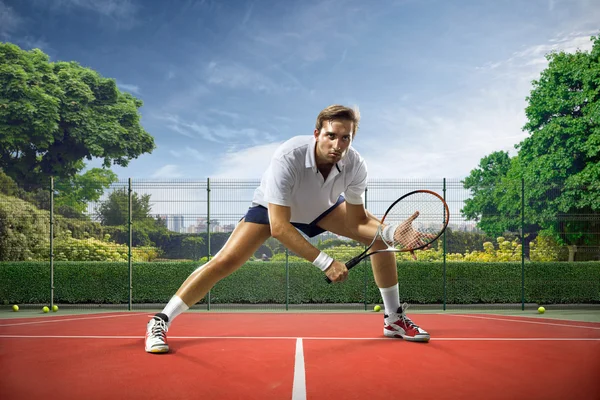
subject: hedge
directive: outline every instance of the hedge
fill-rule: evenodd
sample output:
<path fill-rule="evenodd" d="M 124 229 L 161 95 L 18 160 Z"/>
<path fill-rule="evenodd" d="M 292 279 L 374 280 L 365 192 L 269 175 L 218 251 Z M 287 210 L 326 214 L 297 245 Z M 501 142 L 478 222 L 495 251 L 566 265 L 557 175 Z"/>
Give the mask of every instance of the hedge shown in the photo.
<path fill-rule="evenodd" d="M 289 293 L 286 293 L 286 277 L 285 262 L 248 262 L 245 266 L 218 283 L 211 291 L 211 303 L 271 303 L 286 304 L 286 295 L 290 304 L 321 303 L 379 303 L 381 299 L 368 264 L 364 263 L 351 271 L 349 279 L 345 283 L 329 285 L 324 281 L 322 273 L 309 263 L 289 263 Z M 600 303 L 600 263 L 596 262 L 532 262 L 525 265 L 525 302 L 551 304 L 564 303 Z M 55 302 L 77 304 L 127 304 L 129 275 L 127 262 L 55 262 L 54 268 Z M 521 303 L 521 263 L 474 263 L 448 262 L 446 268 L 446 300 L 447 304 Z M 0 267 L 0 299 L 4 304 L 21 303 L 48 303 L 50 299 L 50 268 L 48 262 L 1 262 Z M 166 303 L 198 264 L 191 262 L 133 263 L 133 303 Z M 398 264 L 399 284 L 402 301 L 414 304 L 431 304 L 444 302 L 443 264 L 435 262 L 403 262 Z"/>

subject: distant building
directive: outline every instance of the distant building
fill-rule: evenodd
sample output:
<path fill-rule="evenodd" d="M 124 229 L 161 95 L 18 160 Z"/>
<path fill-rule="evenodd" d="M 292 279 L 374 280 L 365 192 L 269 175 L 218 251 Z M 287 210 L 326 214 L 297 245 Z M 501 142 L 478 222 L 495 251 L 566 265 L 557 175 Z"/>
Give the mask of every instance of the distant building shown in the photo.
<path fill-rule="evenodd" d="M 183 215 L 159 215 L 160 218 L 165 221 L 166 226 L 168 230 L 176 232 L 181 233 L 185 232 L 184 217 Z"/>

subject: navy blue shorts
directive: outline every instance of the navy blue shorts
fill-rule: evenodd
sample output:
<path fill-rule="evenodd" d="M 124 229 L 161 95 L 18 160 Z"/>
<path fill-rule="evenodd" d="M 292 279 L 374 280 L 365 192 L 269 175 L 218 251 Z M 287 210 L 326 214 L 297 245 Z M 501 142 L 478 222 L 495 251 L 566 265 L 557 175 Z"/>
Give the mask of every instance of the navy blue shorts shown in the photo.
<path fill-rule="evenodd" d="M 336 203 L 320 215 L 309 224 L 301 223 L 293 223 L 291 224 L 311 238 L 325 232 L 325 230 L 317 226 L 317 223 L 338 206 L 345 201 L 344 197 L 340 195 Z M 260 205 L 258 206 L 250 207 L 244 217 L 245 221 L 260 224 L 270 224 L 268 214 L 268 209 Z"/>

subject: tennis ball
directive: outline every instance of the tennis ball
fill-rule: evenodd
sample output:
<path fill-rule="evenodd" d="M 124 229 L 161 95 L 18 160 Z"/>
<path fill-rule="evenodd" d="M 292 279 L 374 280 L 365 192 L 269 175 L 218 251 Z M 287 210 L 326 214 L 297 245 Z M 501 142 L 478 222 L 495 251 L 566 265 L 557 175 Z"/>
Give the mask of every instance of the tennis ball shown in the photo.
<path fill-rule="evenodd" d="M 538 309 L 538 311 L 541 315 L 542 314 L 545 312 L 545 308 L 542 306 L 541 305 Z"/>
<path fill-rule="evenodd" d="M 46 306 L 44 306 L 42 310 L 43 310 L 44 313 L 48 313 L 49 312 L 49 308 Z"/>
<path fill-rule="evenodd" d="M 17 312 L 18 310 L 19 312 L 19 308 L 18 305 L 13 305 L 12 307 L 13 311 Z"/>
<path fill-rule="evenodd" d="M 382 308 L 378 305 L 376 305 L 375 307 L 374 305 L 374 310 L 375 312 L 379 312 L 381 309 Z"/>
<path fill-rule="evenodd" d="M 59 309 L 60 308 L 56 305 L 52 305 L 54 306 L 52 308 L 53 312 L 57 312 Z"/>

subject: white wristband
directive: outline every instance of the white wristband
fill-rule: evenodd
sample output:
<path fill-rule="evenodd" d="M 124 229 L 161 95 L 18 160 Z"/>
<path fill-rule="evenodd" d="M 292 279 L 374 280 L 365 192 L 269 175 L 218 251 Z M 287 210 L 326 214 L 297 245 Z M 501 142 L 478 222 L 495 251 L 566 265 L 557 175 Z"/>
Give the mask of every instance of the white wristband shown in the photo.
<path fill-rule="evenodd" d="M 387 242 L 391 247 L 394 243 L 394 235 L 395 231 L 398 226 L 399 225 L 395 224 L 393 225 L 389 225 L 385 226 L 383 230 L 381 235 L 385 242 Z"/>
<path fill-rule="evenodd" d="M 333 263 L 334 259 L 322 251 L 313 262 L 313 264 L 323 271 L 324 271 Z"/>

